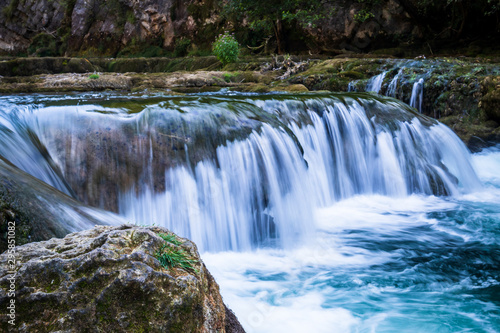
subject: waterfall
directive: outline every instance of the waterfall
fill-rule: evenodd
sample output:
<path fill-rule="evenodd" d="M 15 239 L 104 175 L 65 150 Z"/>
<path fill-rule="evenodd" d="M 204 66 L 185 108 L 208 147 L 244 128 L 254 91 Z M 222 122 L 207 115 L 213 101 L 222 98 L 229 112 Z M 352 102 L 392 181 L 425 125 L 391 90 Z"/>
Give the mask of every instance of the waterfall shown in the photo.
<path fill-rule="evenodd" d="M 384 71 L 384 72 L 373 77 L 368 81 L 366 86 L 365 91 L 379 93 L 381 89 L 383 81 L 388 71 Z"/>
<path fill-rule="evenodd" d="M 392 97 L 396 97 L 396 91 L 398 83 L 398 81 L 403 72 L 404 68 L 401 68 L 391 81 L 389 84 L 386 94 L 388 96 Z"/>
<path fill-rule="evenodd" d="M 421 113 L 422 113 L 423 91 L 424 87 L 424 81 L 421 77 L 417 82 L 414 83 L 410 100 L 410 106 L 414 107 L 415 108 Z"/>
<path fill-rule="evenodd" d="M 120 107 L 81 100 L 65 104 L 43 105 L 28 111 L 21 109 L 3 117 L 2 140 L 4 146 L 11 136 L 29 143 L 27 132 L 40 143 L 55 169 L 59 170 L 63 181 L 52 185 L 62 190 L 68 185 L 81 199 L 96 206 L 117 211 L 128 220 L 143 224 L 161 225 L 195 241 L 203 251 L 245 250 L 263 246 L 292 247 L 314 230 L 313 210 L 359 194 L 380 194 L 400 198 L 415 193 L 442 195 L 453 195 L 473 190 L 479 183 L 470 164 L 467 149 L 451 130 L 434 120 L 417 114 L 397 100 L 363 94 L 353 97 L 331 94 L 302 95 L 165 97 L 153 100 L 142 97 L 137 100 L 131 99 Z M 22 169 L 30 170 L 29 165 L 39 163 L 22 155 L 30 156 L 33 151 L 4 151 L 0 153 Z M 127 105 L 135 110 L 139 103 L 142 111 L 138 112 L 125 109 Z M 11 117 L 15 113 L 30 117 Z M 11 123 L 24 124 L 14 128 Z"/>

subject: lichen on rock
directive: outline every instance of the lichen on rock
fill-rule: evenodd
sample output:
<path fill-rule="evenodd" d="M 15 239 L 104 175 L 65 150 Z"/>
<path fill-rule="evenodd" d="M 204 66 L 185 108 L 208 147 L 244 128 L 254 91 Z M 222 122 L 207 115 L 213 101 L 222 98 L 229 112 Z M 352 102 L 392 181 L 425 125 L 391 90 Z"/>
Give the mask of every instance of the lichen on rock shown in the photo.
<path fill-rule="evenodd" d="M 118 227 L 100 226 L 84 231 L 70 234 L 63 238 L 28 244 L 16 248 L 16 328 L 23 332 L 44 331 L 95 332 L 244 332 L 234 314 L 226 308 L 219 293 L 219 287 L 199 257 L 195 244 L 188 240 L 173 236 L 177 241 L 169 245 L 183 251 L 192 259 L 193 271 L 178 267 L 164 268 L 154 255 L 166 242 L 158 233 L 174 235 L 167 230 L 157 227 L 142 227 L 127 225 Z M 7 269 L 8 256 L 5 252 L 0 257 L 0 306 L 6 308 L 10 299 L 7 294 L 8 279 L 11 275 Z M 6 332 L 9 326 L 7 315 L 0 315 L 0 329 Z"/>

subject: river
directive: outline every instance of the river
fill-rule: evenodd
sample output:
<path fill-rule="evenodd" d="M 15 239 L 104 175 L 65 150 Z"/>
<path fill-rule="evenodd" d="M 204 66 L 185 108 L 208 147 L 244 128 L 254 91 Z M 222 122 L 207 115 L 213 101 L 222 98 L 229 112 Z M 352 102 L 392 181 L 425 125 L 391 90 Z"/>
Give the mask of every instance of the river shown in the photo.
<path fill-rule="evenodd" d="M 103 93 L 1 96 L 0 101 L 0 155 L 22 169 L 83 203 L 118 213 L 116 224 L 124 220 L 139 224 L 158 224 L 195 241 L 209 270 L 220 284 L 222 296 L 249 332 L 500 332 L 500 147 L 492 147 L 472 156 L 451 130 L 394 99 L 365 93 L 335 94 L 237 94 L 224 92 L 181 96 Z"/>

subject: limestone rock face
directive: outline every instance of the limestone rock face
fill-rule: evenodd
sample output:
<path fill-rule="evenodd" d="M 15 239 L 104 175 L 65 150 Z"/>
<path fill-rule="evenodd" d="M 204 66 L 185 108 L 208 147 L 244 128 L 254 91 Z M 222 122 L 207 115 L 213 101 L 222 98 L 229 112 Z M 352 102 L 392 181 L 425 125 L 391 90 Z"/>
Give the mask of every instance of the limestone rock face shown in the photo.
<path fill-rule="evenodd" d="M 112 55 L 124 47 L 137 43 L 147 43 L 158 45 L 157 41 L 162 40 L 161 46 L 170 49 L 174 46 L 175 36 L 180 35 L 187 37 L 192 36 L 197 26 L 185 8 L 191 3 L 172 0 L 148 0 L 142 1 L 128 0 L 122 1 L 112 0 L 103 2 L 96 0 L 77 0 L 73 1 L 55 0 L 0 0 L 0 38 L 0 54 L 15 54 L 26 51 L 36 36 L 43 33 L 53 37 L 60 47 L 64 47 L 67 54 L 100 55 L 104 54 Z"/>
<path fill-rule="evenodd" d="M 27 0 L 23 1 L 15 0 L 0 0 L 0 8 L 3 8 L 0 12 L 0 51 L 6 51 L 17 52 L 27 48 L 34 33 L 46 32 L 55 33 L 57 29 L 61 26 L 65 13 L 64 3 L 62 1 L 42 0 Z"/>
<path fill-rule="evenodd" d="M 332 3 L 335 9 L 332 15 L 319 24 L 314 28 L 307 29 L 307 33 L 314 39 L 316 44 L 319 49 L 314 51 L 327 51 L 344 50 L 357 52 L 364 50 L 368 50 L 376 44 L 380 47 L 386 44 L 389 39 L 394 37 L 386 38 L 392 36 L 406 37 L 407 39 L 418 38 L 419 32 L 410 21 L 408 14 L 400 4 L 395 0 L 385 1 L 382 6 L 377 6 L 371 9 L 372 17 L 363 21 L 361 21 L 356 18 L 363 10 L 363 1 L 347 1 L 339 0 Z"/>
<path fill-rule="evenodd" d="M 194 244 L 188 240 L 180 238 L 161 228 L 124 225 L 119 227 L 99 226 L 89 230 L 70 234 L 64 238 L 28 244 L 16 248 L 16 328 L 21 332 L 50 331 L 83 332 L 244 332 L 233 313 L 226 308 L 219 293 L 219 288 L 201 260 Z M 192 261 L 191 267 L 186 269 L 178 267 L 164 268 L 155 256 L 165 245 L 186 254 Z M 6 308 L 10 299 L 7 293 L 10 275 L 7 269 L 8 254 L 4 253 L 0 257 L 0 306 Z M 0 317 L 1 331 L 7 331 L 9 318 L 3 313 Z M 159 236 L 160 232 L 168 235 L 175 240 L 168 242 Z"/>

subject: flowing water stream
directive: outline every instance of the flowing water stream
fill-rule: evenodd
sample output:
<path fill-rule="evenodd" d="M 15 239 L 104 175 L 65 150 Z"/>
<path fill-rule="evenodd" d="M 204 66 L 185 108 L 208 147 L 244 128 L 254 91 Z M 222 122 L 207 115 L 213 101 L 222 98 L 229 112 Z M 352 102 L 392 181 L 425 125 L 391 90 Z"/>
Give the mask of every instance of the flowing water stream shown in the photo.
<path fill-rule="evenodd" d="M 398 101 L 369 94 L 242 95 L 225 93 L 176 97 L 160 95 L 123 95 L 102 93 L 98 94 L 0 96 L 0 154 L 18 167 L 83 202 L 116 212 L 130 222 L 161 225 L 196 242 L 208 267 L 221 286 L 222 295 L 248 332 L 496 332 L 500 330 L 500 148 L 491 148 L 471 157 L 462 142 L 445 126 L 419 114 Z"/>

